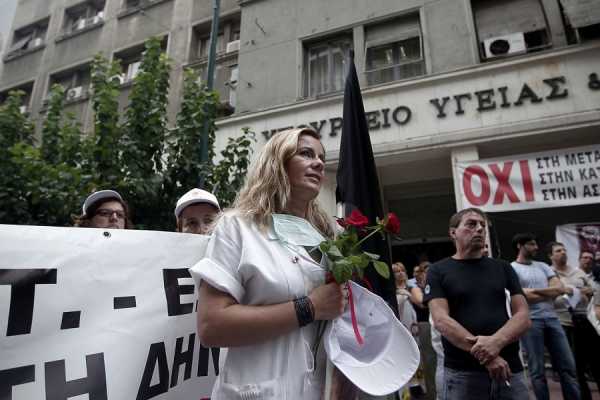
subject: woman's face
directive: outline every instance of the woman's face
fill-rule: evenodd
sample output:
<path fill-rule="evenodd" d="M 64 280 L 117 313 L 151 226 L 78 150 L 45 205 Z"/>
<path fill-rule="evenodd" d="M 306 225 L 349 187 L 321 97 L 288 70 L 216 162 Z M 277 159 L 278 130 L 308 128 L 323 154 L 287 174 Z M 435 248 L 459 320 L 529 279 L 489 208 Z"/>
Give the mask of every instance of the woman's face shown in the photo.
<path fill-rule="evenodd" d="M 303 199 L 307 201 L 314 199 L 318 194 L 324 178 L 324 150 L 320 141 L 312 136 L 306 135 L 300 135 L 298 142 L 297 152 L 286 162 L 286 168 L 291 188 L 291 193 L 292 197 Z"/>
<path fill-rule="evenodd" d="M 91 220 L 91 227 L 98 228 L 124 229 L 126 220 L 125 210 L 119 201 L 110 200 L 103 203 L 99 206 Z"/>

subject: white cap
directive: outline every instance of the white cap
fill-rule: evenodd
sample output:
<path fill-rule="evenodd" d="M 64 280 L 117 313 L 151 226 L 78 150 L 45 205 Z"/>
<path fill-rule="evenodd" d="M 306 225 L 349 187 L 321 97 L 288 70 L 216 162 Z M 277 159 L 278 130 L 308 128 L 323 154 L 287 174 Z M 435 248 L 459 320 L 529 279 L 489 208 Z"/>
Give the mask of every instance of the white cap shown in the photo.
<path fill-rule="evenodd" d="M 325 336 L 324 345 L 329 358 L 338 369 L 352 382 L 360 389 L 366 393 L 376 396 L 383 396 L 397 391 L 411 379 L 418 368 L 420 356 L 417 344 L 411 334 L 400 322 L 382 298 L 355 283 L 350 281 L 358 328 L 364 341 L 362 345 L 358 343 L 352 325 L 350 306 L 348 305 L 344 313 L 329 324 Z"/>
<path fill-rule="evenodd" d="M 184 208 L 190 205 L 198 203 L 204 203 L 209 204 L 215 207 L 220 211 L 220 207 L 217 198 L 211 193 L 202 189 L 194 188 L 186 193 L 177 201 L 175 210 L 174 212 L 177 219 L 180 215 Z"/>
<path fill-rule="evenodd" d="M 110 198 L 117 199 L 122 202 L 123 202 L 121 195 L 117 192 L 113 190 L 102 190 L 91 193 L 84 202 L 82 207 L 83 215 L 87 215 L 87 211 L 92 205 L 100 200 Z"/>

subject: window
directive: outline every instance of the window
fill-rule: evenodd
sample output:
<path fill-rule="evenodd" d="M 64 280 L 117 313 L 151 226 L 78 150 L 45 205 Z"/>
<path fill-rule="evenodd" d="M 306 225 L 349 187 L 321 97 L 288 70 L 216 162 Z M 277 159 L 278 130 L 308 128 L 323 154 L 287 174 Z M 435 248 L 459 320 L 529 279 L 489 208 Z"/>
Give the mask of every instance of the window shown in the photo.
<path fill-rule="evenodd" d="M 21 113 L 25 113 L 29 111 L 30 104 L 31 100 L 31 96 L 33 88 L 33 82 L 29 82 L 20 86 L 8 89 L 0 93 L 0 105 L 4 103 L 7 99 L 9 97 L 9 93 L 13 91 L 21 91 L 25 93 L 21 98 L 21 104 L 20 109 Z"/>
<path fill-rule="evenodd" d="M 352 35 L 344 35 L 327 40 L 305 45 L 305 95 L 311 97 L 317 96 L 323 94 L 331 93 L 343 90 L 345 77 L 348 69 L 348 61 L 350 52 L 353 48 Z"/>
<path fill-rule="evenodd" d="M 221 55 L 229 53 L 238 52 L 240 47 L 240 15 L 237 15 L 220 21 L 219 26 L 219 32 L 217 38 L 216 55 Z M 193 51 L 191 57 L 193 59 L 203 59 L 208 57 L 210 46 L 210 40 L 211 26 L 209 22 L 208 24 L 203 24 L 194 28 Z"/>
<path fill-rule="evenodd" d="M 121 65 L 121 84 L 131 83 L 140 72 L 142 56 L 145 49 L 144 45 L 142 44 L 116 53 L 114 57 Z M 164 52 L 166 52 L 167 46 L 167 37 L 165 36 L 161 43 L 161 47 Z"/>
<path fill-rule="evenodd" d="M 219 23 L 219 33 L 217 38 L 215 71 L 213 76 L 214 82 L 213 88 L 219 93 L 219 97 L 221 101 L 221 106 L 219 110 L 219 116 L 226 116 L 230 115 L 235 111 L 236 99 L 236 90 L 238 83 L 239 72 L 238 65 L 238 55 L 240 47 L 240 14 L 235 14 L 222 19 Z M 202 80 L 206 79 L 208 63 L 208 57 L 210 45 L 211 22 L 194 27 L 192 47 L 190 58 L 197 61 L 193 62 L 193 67 L 197 70 Z"/>
<path fill-rule="evenodd" d="M 75 32 L 84 29 L 84 28 L 96 25 L 103 21 L 105 1 L 103 0 L 91 0 L 79 4 L 66 10 L 64 32 L 69 33 Z"/>
<path fill-rule="evenodd" d="M 14 32 L 13 43 L 7 53 L 8 56 L 16 56 L 30 50 L 43 47 L 48 27 L 49 18 L 43 20 L 19 29 Z"/>
<path fill-rule="evenodd" d="M 561 0 L 560 4 L 561 12 L 569 44 L 580 43 L 592 40 L 600 39 L 600 3 L 589 2 L 591 3 L 567 1 Z"/>
<path fill-rule="evenodd" d="M 59 83 L 65 90 L 65 97 L 67 101 L 76 101 L 80 99 L 86 98 L 90 88 L 91 78 L 90 66 L 86 64 L 87 65 L 80 66 L 76 68 L 54 74 L 50 78 L 50 83 L 48 87 L 48 94 L 52 86 Z"/>
<path fill-rule="evenodd" d="M 124 5 L 125 7 L 123 8 L 128 9 L 135 8 L 140 6 L 147 0 L 125 0 Z"/>
<path fill-rule="evenodd" d="M 551 47 L 550 37 L 543 9 L 540 0 L 473 0 L 472 5 L 479 42 L 481 58 L 485 60 L 489 60 L 537 51 Z"/>
<path fill-rule="evenodd" d="M 373 26 L 369 26 L 365 28 L 366 48 L 366 59 L 365 72 L 368 84 L 373 85 L 423 75 L 425 71 L 425 64 L 423 56 L 421 35 L 418 16 L 412 16 L 398 19 Z"/>
<path fill-rule="evenodd" d="M 134 12 L 140 9 L 147 8 L 165 1 L 167 0 L 123 0 L 122 7 L 121 11 L 127 13 Z"/>
<path fill-rule="evenodd" d="M 218 112 L 220 117 L 228 116 L 234 113 L 237 99 L 236 92 L 239 80 L 239 70 L 236 58 L 232 59 L 223 59 L 215 65 L 215 69 L 213 77 L 213 89 L 219 93 L 220 105 Z M 207 74 L 207 62 L 203 62 L 194 67 L 198 72 L 200 79 L 204 81 Z"/>

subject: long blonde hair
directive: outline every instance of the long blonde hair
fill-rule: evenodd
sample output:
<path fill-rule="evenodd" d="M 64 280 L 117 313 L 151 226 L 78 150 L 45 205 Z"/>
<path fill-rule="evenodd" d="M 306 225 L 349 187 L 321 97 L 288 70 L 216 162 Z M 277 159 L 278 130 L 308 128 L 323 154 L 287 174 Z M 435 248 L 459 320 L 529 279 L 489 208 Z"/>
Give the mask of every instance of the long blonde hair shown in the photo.
<path fill-rule="evenodd" d="M 262 229 L 266 229 L 270 224 L 271 215 L 275 213 L 283 213 L 287 208 L 291 193 L 290 181 L 285 167 L 287 162 L 297 151 L 300 135 L 307 135 L 320 140 L 319 136 L 313 129 L 301 128 L 283 131 L 276 134 L 265 145 L 252 169 L 244 186 L 236 198 L 233 207 L 239 214 L 250 219 Z M 315 198 L 309 202 L 306 219 L 324 235 L 331 238 L 334 234 L 328 216 L 322 209 Z"/>

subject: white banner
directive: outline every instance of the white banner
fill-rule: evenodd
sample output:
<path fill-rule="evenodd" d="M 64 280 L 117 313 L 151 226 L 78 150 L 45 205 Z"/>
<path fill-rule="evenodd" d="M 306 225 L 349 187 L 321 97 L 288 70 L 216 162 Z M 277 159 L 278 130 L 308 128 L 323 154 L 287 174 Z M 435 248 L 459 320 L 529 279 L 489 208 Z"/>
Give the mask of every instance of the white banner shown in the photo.
<path fill-rule="evenodd" d="M 495 212 L 589 204 L 600 202 L 600 144 L 590 146 L 564 149 L 500 158 L 455 163 L 463 204 L 463 208 L 478 207 L 487 212 Z"/>
<path fill-rule="evenodd" d="M 188 269 L 203 256 L 207 238 L 197 235 L 160 232 L 0 225 L 0 400 L 82 399 L 97 400 L 142 400 L 146 399 L 195 400 L 208 398 L 224 352 L 200 346 L 196 333 L 196 292 Z"/>
<path fill-rule="evenodd" d="M 589 222 L 591 223 L 568 224 L 556 226 L 556 241 L 563 243 L 567 251 L 568 263 L 575 268 L 579 266 L 579 254 L 584 251 L 589 252 L 593 255 L 597 263 L 600 262 L 600 222 Z"/>

